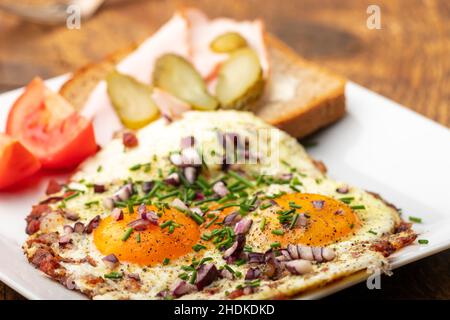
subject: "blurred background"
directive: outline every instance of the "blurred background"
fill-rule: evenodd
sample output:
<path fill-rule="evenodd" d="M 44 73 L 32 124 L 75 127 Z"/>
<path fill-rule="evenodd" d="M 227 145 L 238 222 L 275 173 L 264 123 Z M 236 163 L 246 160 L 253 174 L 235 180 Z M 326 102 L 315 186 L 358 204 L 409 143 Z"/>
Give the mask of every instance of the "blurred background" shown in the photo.
<path fill-rule="evenodd" d="M 25 85 L 36 75 L 47 78 L 71 72 L 133 43 L 145 39 L 169 18 L 179 6 L 196 6 L 212 17 L 227 16 L 238 19 L 263 18 L 268 31 L 278 36 L 301 55 L 350 79 L 390 98 L 450 128 L 450 0 L 278 0 L 194 0 L 190 1 L 170 0 L 0 0 L 0 93 Z M 367 290 L 365 285 L 356 286 L 334 295 L 331 299 L 393 298 L 424 299 L 435 298 L 450 299 L 450 250 L 396 270 L 394 279 L 384 278 L 382 290 Z M 66 25 L 67 7 L 74 4 L 83 9 L 80 27 L 70 28 Z M 378 5 L 381 13 L 381 29 L 370 29 L 367 25 L 369 5 Z M 18 294 L 0 283 L 0 299 L 21 298 Z"/>

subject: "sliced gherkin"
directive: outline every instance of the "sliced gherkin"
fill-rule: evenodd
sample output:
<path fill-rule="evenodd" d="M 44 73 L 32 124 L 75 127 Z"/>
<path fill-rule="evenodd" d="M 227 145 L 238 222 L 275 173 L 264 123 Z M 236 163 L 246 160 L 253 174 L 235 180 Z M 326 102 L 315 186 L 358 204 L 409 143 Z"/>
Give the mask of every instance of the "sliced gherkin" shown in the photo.
<path fill-rule="evenodd" d="M 235 32 L 227 32 L 217 37 L 211 42 L 210 47 L 212 51 L 219 53 L 230 53 L 238 49 L 242 48 L 247 47 L 247 42 L 239 33 Z"/>
<path fill-rule="evenodd" d="M 107 91 L 112 104 L 116 111 L 121 121 L 127 128 L 134 129 L 138 129 L 143 127 L 157 118 L 159 114 L 159 110 L 151 98 L 152 92 L 151 87 L 129 76 L 113 70 L 106 78 L 107 86 Z"/>
<path fill-rule="evenodd" d="M 166 54 L 157 59 L 153 73 L 153 85 L 173 95 L 191 105 L 194 109 L 203 110 L 212 110 L 218 108 L 218 101 L 208 93 L 206 85 L 199 73 L 195 70 L 191 63 L 182 57 L 174 54 Z"/>
<path fill-rule="evenodd" d="M 220 69 L 216 89 L 216 95 L 223 109 L 233 109 L 246 110 L 251 109 L 253 103 L 263 94 L 264 86 L 264 82 L 262 70 L 257 54 L 251 48 L 244 48 L 236 51 L 231 54 L 228 60 L 224 62 Z"/>

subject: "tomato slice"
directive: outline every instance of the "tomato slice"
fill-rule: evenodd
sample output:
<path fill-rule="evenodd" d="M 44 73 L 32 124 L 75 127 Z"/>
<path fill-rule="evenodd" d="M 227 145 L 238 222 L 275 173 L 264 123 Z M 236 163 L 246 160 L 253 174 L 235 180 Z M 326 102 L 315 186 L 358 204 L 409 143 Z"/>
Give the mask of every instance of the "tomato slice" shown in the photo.
<path fill-rule="evenodd" d="M 63 169 L 72 168 L 97 151 L 97 145 L 95 139 L 93 127 L 90 121 L 79 115 L 68 102 L 59 95 L 49 90 L 40 78 L 35 78 L 27 87 L 25 91 L 14 104 L 8 116 L 6 132 L 16 138 L 40 160 L 44 168 L 55 169 Z"/>
<path fill-rule="evenodd" d="M 32 175 L 40 169 L 41 165 L 38 159 L 30 152 L 18 141 L 4 134 L 0 134 L 0 189 L 1 189 L 11 186 L 27 177 Z"/>

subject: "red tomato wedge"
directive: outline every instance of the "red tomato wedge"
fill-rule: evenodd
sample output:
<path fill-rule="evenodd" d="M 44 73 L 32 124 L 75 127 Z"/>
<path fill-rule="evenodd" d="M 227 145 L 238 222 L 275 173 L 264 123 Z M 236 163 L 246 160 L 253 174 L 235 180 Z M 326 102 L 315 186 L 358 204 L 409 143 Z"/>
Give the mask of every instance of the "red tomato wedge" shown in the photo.
<path fill-rule="evenodd" d="M 8 116 L 6 132 L 16 138 L 40 160 L 44 168 L 53 169 L 65 169 L 72 168 L 97 151 L 97 146 L 91 122 L 79 115 L 67 101 L 59 95 L 49 90 L 40 78 L 36 78 L 27 86 L 25 91 L 14 104 Z"/>
<path fill-rule="evenodd" d="M 32 175 L 40 169 L 41 165 L 38 159 L 31 153 L 18 141 L 4 134 L 0 134 L 0 189 L 1 189 L 11 186 L 27 177 Z"/>

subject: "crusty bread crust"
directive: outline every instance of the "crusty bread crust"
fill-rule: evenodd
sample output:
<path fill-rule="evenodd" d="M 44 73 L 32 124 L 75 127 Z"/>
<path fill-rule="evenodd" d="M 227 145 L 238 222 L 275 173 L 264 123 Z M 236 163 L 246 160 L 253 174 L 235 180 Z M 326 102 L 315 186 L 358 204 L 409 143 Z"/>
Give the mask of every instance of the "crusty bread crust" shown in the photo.
<path fill-rule="evenodd" d="M 296 77 L 301 78 L 296 94 L 298 97 L 287 102 L 271 102 L 268 96 L 256 113 L 260 117 L 267 122 L 287 132 L 291 135 L 298 138 L 304 137 L 340 119 L 345 113 L 346 108 L 345 99 L 345 79 L 323 68 L 303 59 L 294 51 L 279 39 L 272 35 L 267 35 L 267 40 L 272 65 L 273 73 L 285 71 L 280 75 L 288 77 L 292 74 Z M 327 86 L 320 86 L 319 90 L 316 88 L 310 88 L 310 82 L 315 82 L 320 78 L 322 82 L 326 82 Z M 276 66 L 287 63 L 291 64 L 287 72 L 282 68 L 278 72 Z"/>
<path fill-rule="evenodd" d="M 107 56 L 99 62 L 95 63 L 91 63 L 81 68 L 74 73 L 70 79 L 66 81 L 60 89 L 59 92 L 62 96 L 74 106 L 76 110 L 81 110 L 88 98 L 92 90 L 95 88 L 99 81 L 103 80 L 110 72 L 114 70 L 115 65 L 123 58 L 133 51 L 137 45 L 132 45 Z"/>
<path fill-rule="evenodd" d="M 295 137 L 300 138 L 310 134 L 336 121 L 345 114 L 345 97 L 344 93 L 345 83 L 344 79 L 318 66 L 303 59 L 280 40 L 271 35 L 266 35 L 273 72 L 276 72 L 277 65 L 288 64 L 294 78 L 299 73 L 304 78 L 300 79 L 305 82 L 315 82 L 319 79 L 328 85 L 309 90 L 306 83 L 300 82 L 299 99 L 293 99 L 287 102 L 276 102 L 270 101 L 270 97 L 266 97 L 259 106 L 255 113 L 267 122 L 285 131 Z M 60 88 L 60 94 L 76 107 L 77 111 L 81 109 L 87 100 L 90 93 L 100 80 L 104 79 L 114 68 L 117 63 L 134 49 L 137 45 L 134 45 L 108 56 L 100 62 L 90 64 L 76 71 L 71 78 Z"/>

